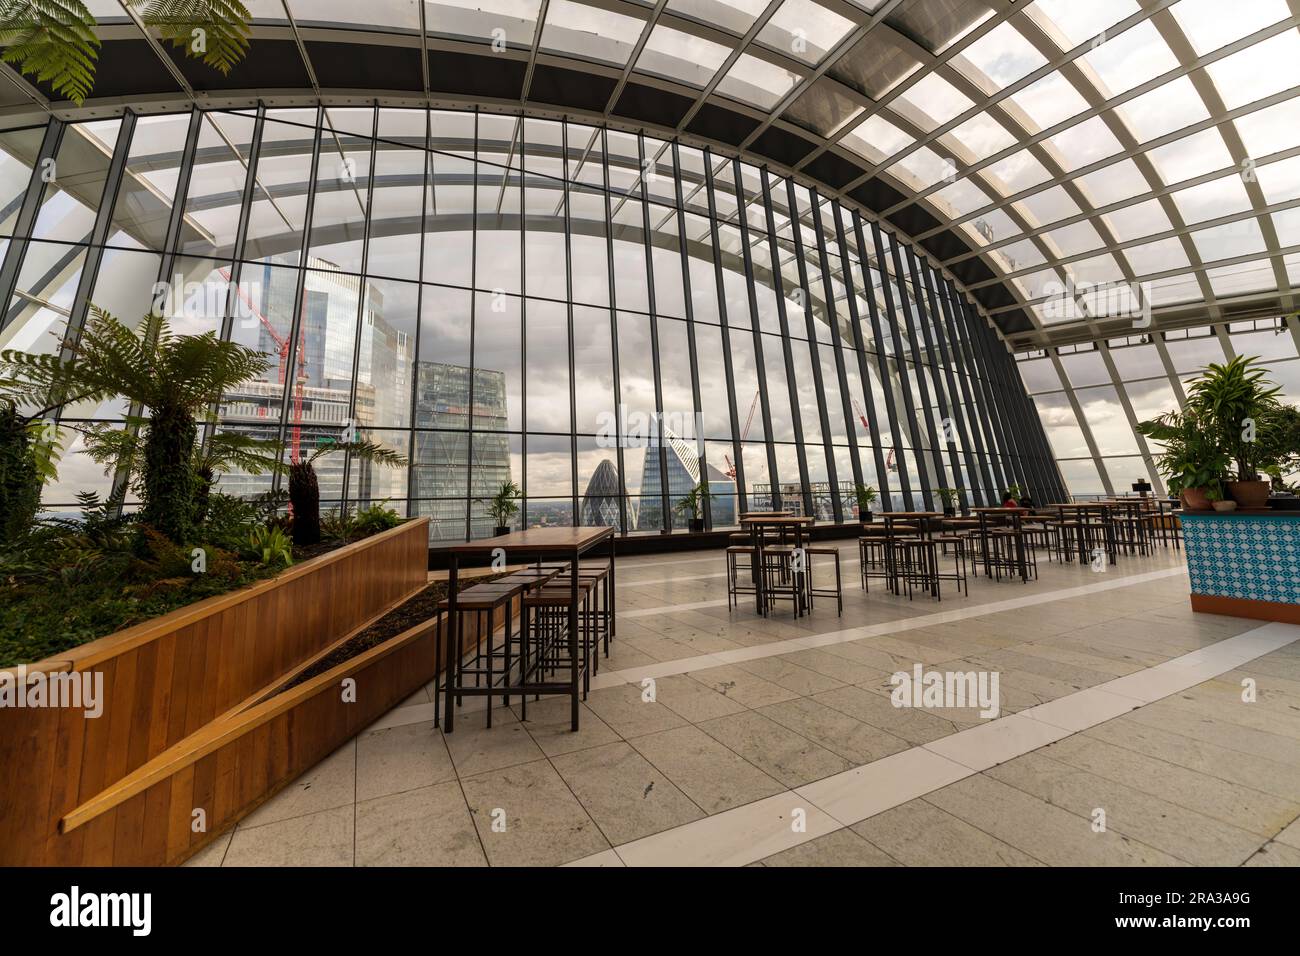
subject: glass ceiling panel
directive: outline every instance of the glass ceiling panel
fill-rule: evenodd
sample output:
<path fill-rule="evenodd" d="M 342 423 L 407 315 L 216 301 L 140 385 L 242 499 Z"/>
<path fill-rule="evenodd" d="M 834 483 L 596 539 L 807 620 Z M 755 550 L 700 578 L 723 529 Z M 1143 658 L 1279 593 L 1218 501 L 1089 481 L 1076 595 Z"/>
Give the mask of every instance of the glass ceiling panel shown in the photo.
<path fill-rule="evenodd" d="M 1230 110 L 1300 84 L 1300 34 L 1292 29 L 1208 65 L 1205 69 L 1213 80 L 1226 108 Z"/>
<path fill-rule="evenodd" d="M 1100 117 L 1093 117 L 1057 133 L 1046 140 L 1059 152 L 1064 168 L 1068 171 L 1076 169 L 1116 154 L 1122 150 L 1122 146 Z"/>
<path fill-rule="evenodd" d="M 372 0 L 361 6 L 351 0 L 290 0 L 288 5 L 296 23 L 302 26 L 356 26 L 370 28 L 390 28 L 419 32 L 419 8 L 416 0 Z M 457 7 L 471 5 L 452 2 L 446 5 Z M 537 4 L 532 4 L 535 20 Z M 280 20 L 285 19 L 281 8 Z M 250 13 L 258 15 L 250 6 Z"/>
<path fill-rule="evenodd" d="M 1191 233 L 1191 237 L 1202 260 L 1206 262 L 1263 252 L 1265 248 L 1265 243 L 1257 221 L 1251 218 Z"/>
<path fill-rule="evenodd" d="M 1008 188 L 1008 193 L 1017 193 L 1050 180 L 1052 176 L 1037 158 L 1027 150 L 1022 150 L 986 167 L 984 171 L 998 177 Z"/>
<path fill-rule="evenodd" d="M 643 19 L 568 0 L 550 0 L 539 47 L 546 51 L 574 55 L 619 65 L 625 65 L 644 27 Z"/>
<path fill-rule="evenodd" d="M 719 26 L 741 35 L 745 34 L 756 19 L 767 7 L 767 0 L 668 0 L 667 10 L 698 20 L 703 23 Z"/>
<path fill-rule="evenodd" d="M 1115 109 L 1125 121 L 1139 142 L 1145 142 L 1208 118 L 1210 114 L 1190 79 L 1182 76 L 1132 100 Z"/>
<path fill-rule="evenodd" d="M 1016 105 L 1030 117 L 1040 130 L 1048 129 L 1088 109 L 1088 101 L 1058 71 L 1044 77 L 1009 97 L 1010 102 Z"/>
<path fill-rule="evenodd" d="M 540 0 L 433 0 L 426 0 L 426 28 L 431 35 L 441 35 L 465 39 L 476 42 L 491 43 L 496 35 L 493 30 L 502 29 L 507 44 L 527 46 L 531 45 L 540 8 Z"/>
<path fill-rule="evenodd" d="M 1124 159 L 1104 167 L 1097 171 L 1078 178 L 1076 182 L 1081 186 L 1096 206 L 1104 206 L 1132 198 L 1149 192 L 1151 188 L 1146 178 L 1131 159 Z"/>
<path fill-rule="evenodd" d="M 876 165 L 882 163 L 887 159 L 913 143 L 913 139 L 896 126 L 878 115 L 873 115 L 845 135 L 841 141 L 844 146 Z"/>
<path fill-rule="evenodd" d="M 757 36 L 758 41 L 813 66 L 819 63 L 825 56 L 854 26 L 851 21 L 810 0 L 785 0 Z"/>
<path fill-rule="evenodd" d="M 660 22 L 651 32 L 635 69 L 702 88 L 709 82 L 730 53 L 729 48 L 666 26 Z"/>
<path fill-rule="evenodd" d="M 893 110 L 924 131 L 929 132 L 971 108 L 974 104 L 947 81 L 932 73 L 920 79 L 904 93 L 895 98 L 890 105 Z"/>
<path fill-rule="evenodd" d="M 1226 15 L 1223 0 L 1181 0 L 1170 10 L 1199 57 L 1287 17 L 1290 13 L 1285 0 L 1258 0 L 1232 5 L 1230 15 Z"/>
<path fill-rule="evenodd" d="M 1142 276 L 1160 273 L 1175 269 L 1186 269 L 1191 264 L 1179 239 L 1169 238 L 1128 248 L 1122 252 L 1137 275 Z"/>
<path fill-rule="evenodd" d="M 873 99 L 878 100 L 918 69 L 921 65 L 894 31 L 881 27 L 868 33 L 849 51 L 834 62 L 828 70 L 828 75 Z"/>
<path fill-rule="evenodd" d="M 1032 215 L 1039 225 L 1047 225 L 1072 216 L 1080 214 L 1081 210 L 1061 186 L 1054 186 L 1021 200 L 1018 204 L 1027 210 Z"/>
<path fill-rule="evenodd" d="M 955 142 L 970 152 L 976 160 L 998 153 L 1015 145 L 1017 141 L 1008 130 L 986 113 L 980 113 L 955 128 L 940 141 L 947 143 Z"/>
<path fill-rule="evenodd" d="M 719 84 L 717 90 L 722 94 L 767 109 L 772 107 L 802 79 L 799 74 L 749 54 L 742 54 Z"/>
<path fill-rule="evenodd" d="M 1100 248 L 1103 244 L 1100 236 L 1090 222 L 1083 221 L 1047 232 L 1045 236 L 1059 248 L 1063 257 L 1068 257 Z"/>
<path fill-rule="evenodd" d="M 1249 155 L 1258 159 L 1272 153 L 1300 145 L 1300 98 L 1293 98 L 1263 109 L 1239 117 L 1233 122 Z"/>
<path fill-rule="evenodd" d="M 1107 28 L 1137 12 L 1139 8 L 1135 0 L 1089 0 L 1085 3 L 1078 0 L 1036 0 L 1030 12 L 1045 16 L 1063 35 L 1069 45 L 1065 49 L 1071 49 L 1094 38 Z"/>
<path fill-rule="evenodd" d="M 1214 171 L 1234 166 L 1231 156 L 1217 128 L 1213 127 L 1147 152 L 1165 184 L 1170 185 Z"/>
<path fill-rule="evenodd" d="M 1201 222 L 1246 211 L 1251 208 L 1251 201 L 1239 175 L 1233 174 L 1190 188 L 1174 192 L 1172 196 L 1185 222 L 1189 224 Z"/>
<path fill-rule="evenodd" d="M 1045 64 L 1047 60 L 1010 22 L 1004 22 L 974 42 L 952 60 L 954 67 L 970 79 L 982 86 L 992 85 L 988 92 L 995 92 L 1012 84 Z"/>
<path fill-rule="evenodd" d="M 1276 204 L 1300 197 L 1300 157 L 1293 157 L 1286 160 L 1260 166 L 1254 172 L 1268 204 Z"/>
<path fill-rule="evenodd" d="M 1124 207 L 1106 214 L 1104 218 L 1119 242 L 1128 242 L 1171 229 L 1171 224 L 1159 201 L 1154 199 Z"/>
<path fill-rule="evenodd" d="M 1125 31 L 1107 39 L 1077 61 L 1092 67 L 1111 95 L 1118 95 L 1178 67 L 1178 61 L 1155 27 L 1147 20 Z"/>

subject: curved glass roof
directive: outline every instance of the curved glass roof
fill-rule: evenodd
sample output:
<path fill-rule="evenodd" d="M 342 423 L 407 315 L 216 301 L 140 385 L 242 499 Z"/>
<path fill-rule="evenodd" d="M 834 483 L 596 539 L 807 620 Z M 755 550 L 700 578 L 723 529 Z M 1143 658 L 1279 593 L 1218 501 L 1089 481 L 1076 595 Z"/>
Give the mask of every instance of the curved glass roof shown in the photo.
<path fill-rule="evenodd" d="M 1300 262 L 1300 16 L 1287 0 L 893 0 L 375 0 L 246 0 L 255 22 L 252 59 L 262 39 L 292 36 L 317 94 L 328 92 L 325 42 L 372 42 L 340 35 L 385 33 L 390 45 L 414 44 L 426 50 L 424 92 L 434 102 L 428 75 L 443 52 L 492 52 L 522 68 L 522 101 L 533 99 L 535 70 L 560 63 L 612 84 L 607 106 L 583 109 L 610 117 L 630 84 L 662 93 L 665 102 L 639 111 L 650 127 L 698 134 L 697 119 L 718 104 L 748 120 L 727 147 L 775 159 L 834 195 L 864 206 L 923 248 L 981 302 L 987 314 L 1018 347 L 1091 337 L 1133 326 L 1136 300 L 1150 304 L 1157 325 L 1185 325 L 1292 311 Z M 116 0 L 89 0 L 91 11 L 119 31 L 139 28 Z M 1095 283 L 1111 284 L 1104 292 L 1060 298 Z"/>

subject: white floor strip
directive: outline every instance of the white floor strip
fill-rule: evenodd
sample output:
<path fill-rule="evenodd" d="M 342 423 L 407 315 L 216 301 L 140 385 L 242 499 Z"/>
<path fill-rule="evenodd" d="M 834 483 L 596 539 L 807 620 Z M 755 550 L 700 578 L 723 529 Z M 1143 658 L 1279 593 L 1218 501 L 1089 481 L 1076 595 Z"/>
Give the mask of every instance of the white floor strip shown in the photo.
<path fill-rule="evenodd" d="M 1194 651 L 1165 663 L 887 757 L 804 786 L 613 848 L 620 861 L 627 866 L 742 866 L 855 823 L 1166 696 L 1187 689 L 1300 639 L 1299 626 L 1273 623 Z M 616 865 L 605 851 L 568 865 Z"/>
<path fill-rule="evenodd" d="M 652 665 L 656 673 L 645 673 L 647 667 L 598 673 L 590 682 L 593 689 L 638 682 L 646 677 L 664 677 L 708 667 L 785 654 L 804 649 L 815 648 L 923 628 L 1070 598 L 1095 594 L 1187 573 L 1185 568 L 1177 567 L 1110 579 L 1103 582 L 1058 590 L 1032 593 L 1001 601 L 962 607 L 900 620 L 856 627 L 843 630 L 776 641 L 766 644 Z M 725 600 L 646 609 L 619 614 L 619 618 L 635 618 L 705 607 L 727 605 Z"/>

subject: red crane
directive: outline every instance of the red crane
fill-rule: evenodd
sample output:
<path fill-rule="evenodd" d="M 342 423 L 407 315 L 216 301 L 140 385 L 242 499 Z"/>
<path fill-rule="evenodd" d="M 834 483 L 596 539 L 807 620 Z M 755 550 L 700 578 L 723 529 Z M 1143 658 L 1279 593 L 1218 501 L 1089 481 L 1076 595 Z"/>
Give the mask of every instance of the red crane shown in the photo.
<path fill-rule="evenodd" d="M 870 429 L 869 422 L 857 400 L 853 398 L 853 406 L 859 418 L 864 429 L 869 433 Z"/>
<path fill-rule="evenodd" d="M 742 442 L 746 439 L 748 435 L 759 399 L 760 394 L 757 390 L 751 405 L 741 438 Z M 725 473 L 729 478 L 736 479 L 736 468 L 730 457 L 724 454 L 728 467 Z"/>
<path fill-rule="evenodd" d="M 302 315 L 300 310 L 300 325 L 296 364 L 298 369 L 294 387 L 291 421 L 291 462 L 297 464 L 300 460 L 300 452 L 304 385 L 307 380 Z M 236 291 L 244 305 L 255 315 L 277 346 L 279 358 L 278 383 L 283 386 L 287 378 L 290 348 L 290 337 L 280 333 L 256 306 L 240 284 L 236 284 Z M 217 270 L 229 284 L 232 278 L 230 270 L 223 267 Z M 305 311 L 305 296 L 303 307 Z"/>

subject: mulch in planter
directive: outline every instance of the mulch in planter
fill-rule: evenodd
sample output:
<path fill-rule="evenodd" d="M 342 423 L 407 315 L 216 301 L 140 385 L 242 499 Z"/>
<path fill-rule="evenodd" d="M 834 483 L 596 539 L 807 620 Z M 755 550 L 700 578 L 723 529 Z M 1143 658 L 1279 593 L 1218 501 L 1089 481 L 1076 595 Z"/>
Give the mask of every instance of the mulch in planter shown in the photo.
<path fill-rule="evenodd" d="M 447 595 L 447 582 L 430 583 L 425 589 L 389 612 L 373 624 L 311 665 L 282 687 L 278 692 L 283 692 L 348 660 L 434 617 L 437 612 L 437 606 Z M 505 575 L 491 575 L 459 580 L 458 593 L 467 587 L 496 579 Z"/>

